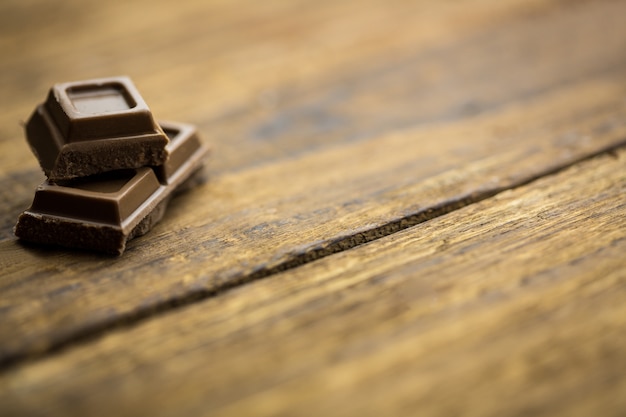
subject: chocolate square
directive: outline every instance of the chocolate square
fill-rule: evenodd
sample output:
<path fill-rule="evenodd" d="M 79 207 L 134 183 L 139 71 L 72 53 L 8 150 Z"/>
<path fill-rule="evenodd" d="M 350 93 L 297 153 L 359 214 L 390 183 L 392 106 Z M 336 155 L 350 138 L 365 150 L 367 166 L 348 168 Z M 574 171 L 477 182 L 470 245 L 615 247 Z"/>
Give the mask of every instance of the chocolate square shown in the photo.
<path fill-rule="evenodd" d="M 100 79 L 54 84 L 45 102 L 37 107 L 26 124 L 26 137 L 42 168 L 51 181 L 58 181 L 91 175 L 113 170 L 137 168 L 150 165 L 157 166 L 164 163 L 168 156 L 166 149 L 168 138 L 156 122 L 144 100 L 128 77 L 113 77 Z"/>

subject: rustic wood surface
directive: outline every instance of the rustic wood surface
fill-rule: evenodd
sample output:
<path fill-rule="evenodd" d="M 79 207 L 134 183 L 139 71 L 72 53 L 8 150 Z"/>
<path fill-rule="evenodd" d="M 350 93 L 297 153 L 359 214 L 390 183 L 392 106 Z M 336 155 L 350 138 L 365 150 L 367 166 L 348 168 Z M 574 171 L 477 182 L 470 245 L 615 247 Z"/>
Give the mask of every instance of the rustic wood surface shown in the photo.
<path fill-rule="evenodd" d="M 122 415 L 196 416 L 205 412 L 214 415 L 269 415 L 276 416 L 346 414 L 357 415 L 516 415 L 621 416 L 626 408 L 626 354 L 626 259 L 626 150 L 577 165 L 565 171 L 359 247 L 253 283 L 128 329 L 113 331 L 100 339 L 5 374 L 0 380 L 0 399 L 12 416 L 45 410 L 52 416 L 81 415 L 99 416 Z"/>
<path fill-rule="evenodd" d="M 626 144 L 626 1 L 465 0 L 456 2 L 418 1 L 277 1 L 150 2 L 52 3 L 37 1 L 0 3 L 0 53 L 0 88 L 5 99 L 0 102 L 0 341 L 0 371 L 5 370 L 8 390 L 0 405 L 15 406 L 28 392 L 62 414 L 107 404 L 102 410 L 139 413 L 144 397 L 174 391 L 146 407 L 192 414 L 214 407 L 228 413 L 293 412 L 298 404 L 313 412 L 401 409 L 420 403 L 431 381 L 435 395 L 458 395 L 468 414 L 497 414 L 508 406 L 511 414 L 566 407 L 582 415 L 595 410 L 618 415 L 624 360 L 613 339 L 620 326 L 620 285 L 625 172 L 621 150 Z M 19 127 L 54 82 L 119 74 L 131 75 L 157 118 L 195 123 L 212 150 L 209 183 L 173 201 L 164 220 L 149 234 L 132 242 L 120 258 L 19 244 L 11 232 L 18 214 L 30 204 L 34 189 L 43 177 Z M 414 357 L 406 351 L 417 339 L 393 338 L 422 322 L 397 310 L 414 298 L 422 312 L 420 288 L 432 295 L 435 278 L 452 294 L 429 321 L 425 343 L 439 346 L 432 365 L 418 348 Z M 195 373 L 183 381 L 177 371 L 202 365 L 203 343 L 221 348 L 219 375 Z M 544 349 L 564 355 L 554 376 L 521 363 Z M 568 296 L 587 300 L 581 307 L 553 320 L 562 326 L 582 325 L 558 339 L 551 324 L 537 319 L 569 307 Z M 517 256 L 510 260 L 487 226 L 497 224 L 510 228 Z M 187 325 L 209 326 L 194 336 L 183 334 L 179 344 L 169 321 L 180 315 Z M 511 202 L 526 200 L 519 210 L 541 211 L 545 222 L 523 222 L 511 213 Z M 365 337 L 367 348 L 348 361 L 339 328 L 357 345 Z M 344 308 L 362 312 L 358 320 L 347 311 L 334 326 L 329 320 L 334 300 L 345 300 Z M 480 328 L 474 336 L 437 328 L 441 316 L 454 317 L 458 329 Z M 282 332 L 302 325 L 308 319 L 320 326 L 295 341 Z M 256 309 L 248 305 L 284 312 L 252 329 Z M 404 304 L 386 290 L 388 281 L 411 286 Z M 353 290 L 355 299 L 376 299 L 377 310 L 365 314 L 350 299 Z M 268 356 L 255 367 L 251 358 L 237 365 L 244 348 Z M 606 285 L 608 299 L 589 299 L 595 280 Z M 440 401 L 429 401 L 428 410 L 441 415 L 457 412 Z M 104 359 L 118 352 L 129 361 L 110 370 Z M 457 301 L 471 304 L 474 314 L 459 322 Z M 470 216 L 477 232 L 445 222 Z M 174 358 L 192 338 L 198 354 Z M 366 288 L 352 285 L 351 267 L 369 266 L 356 274 Z M 292 301 L 286 294 L 294 279 L 304 282 Z M 507 364 L 500 349 L 518 348 L 515 361 Z M 518 315 L 521 304 L 531 300 L 542 308 Z M 459 256 L 466 239 L 480 256 Z M 413 258 L 402 248 L 416 244 L 425 258 Z M 318 300 L 325 309 L 317 318 L 306 300 Z M 581 369 L 564 366 L 574 353 L 580 353 Z M 529 396 L 510 404 L 513 391 L 527 389 Z M 306 349 L 306 339 L 327 341 L 317 349 Z M 154 351 L 137 342 L 148 331 Z M 461 343 L 446 351 L 441 344 L 457 337 Z M 457 381 L 449 390 L 437 390 L 448 377 Z M 37 403 L 13 411 L 37 414 Z M 323 382 L 327 377 L 339 390 L 331 395 Z M 590 350 L 571 352 L 566 347 L 588 344 Z M 587 373 L 597 376 L 586 384 L 575 382 Z M 500 401 L 481 401 L 491 389 Z M 220 333 L 214 336 L 211 320 L 220 321 Z M 75 387 L 54 379 L 77 378 Z M 294 375 L 303 376 L 292 385 L 283 383 Z M 139 382 L 154 377 L 154 383 L 138 388 Z M 363 390 L 363 402 L 356 406 L 357 390 Z M 90 369 L 76 378 L 81 363 Z M 198 397 L 212 393 L 211 405 Z M 500 344 L 487 349 L 491 336 Z M 433 236 L 422 241 L 422 228 Z M 255 304 L 257 291 L 266 304 Z M 230 332 L 242 338 L 217 337 Z M 611 230 L 601 239 L 594 232 Z M 616 333 L 599 334 L 603 326 Z M 544 258 L 551 270 L 540 269 Z M 367 355 L 377 358 L 368 367 Z"/>

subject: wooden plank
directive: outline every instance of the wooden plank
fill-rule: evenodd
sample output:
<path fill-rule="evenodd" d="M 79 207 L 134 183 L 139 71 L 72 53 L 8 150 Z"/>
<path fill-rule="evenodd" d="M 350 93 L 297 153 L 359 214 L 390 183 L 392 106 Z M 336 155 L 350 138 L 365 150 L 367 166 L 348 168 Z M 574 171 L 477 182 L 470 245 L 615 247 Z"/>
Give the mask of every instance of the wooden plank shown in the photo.
<path fill-rule="evenodd" d="M 0 379 L 0 402 L 11 415 L 29 415 L 45 409 L 48 415 L 209 415 L 224 416 L 267 415 L 278 416 L 309 415 L 518 415 L 619 416 L 625 408 L 626 331 L 626 149 L 573 166 L 567 170 L 376 241 L 245 286 L 131 328 L 111 332 L 100 339 L 9 372 Z"/>
<path fill-rule="evenodd" d="M 217 141 L 214 168 L 217 174 L 207 186 L 174 202 L 165 221 L 148 236 L 133 242 L 124 257 L 115 260 L 88 254 L 27 248 L 15 243 L 11 230 L 18 213 L 28 205 L 40 177 L 24 141 L 0 141 L 0 179 L 11 186 L 2 189 L 0 229 L 0 341 L 0 362 L 8 364 L 27 355 L 45 352 L 127 321 L 134 321 L 222 290 L 384 235 L 482 198 L 620 144 L 626 136 L 624 96 L 624 25 L 618 24 L 625 2 L 584 2 L 563 10 L 550 3 L 513 2 L 491 9 L 495 2 L 475 1 L 453 6 L 433 6 L 432 15 L 407 13 L 414 10 L 409 2 L 390 7 L 383 22 L 401 29 L 403 36 L 372 24 L 388 3 L 376 3 L 372 12 L 355 13 L 354 26 L 337 38 L 329 27 L 301 24 L 307 28 L 291 47 L 303 47 L 315 38 L 313 53 L 290 57 L 283 52 L 272 52 L 262 73 L 267 78 L 237 94 L 233 78 L 215 90 L 221 97 L 213 109 L 206 91 L 178 77 L 211 66 L 212 54 L 197 54 L 205 45 L 197 40 L 190 49 L 179 48 L 180 42 L 207 27 L 198 4 L 183 8 L 181 19 L 198 13 L 188 34 L 177 35 L 169 47 L 130 61 L 131 67 L 154 72 L 149 60 L 171 54 L 173 64 L 148 80 L 148 102 L 167 103 L 168 114 L 189 121 L 181 109 L 200 101 L 202 107 L 187 114 L 208 132 L 221 132 L 227 140 Z M 73 32 L 63 32 L 46 47 L 40 45 L 1 67 L 13 73 L 23 66 L 35 71 L 36 62 L 76 45 L 76 60 L 92 46 Z M 289 93 L 285 102 L 266 113 L 249 95 L 280 83 Z M 120 44 L 128 42 L 124 29 L 109 31 L 93 29 L 98 51 L 120 53 Z M 229 48 L 246 42 L 236 36 L 240 27 L 253 26 L 226 3 L 218 7 L 232 23 L 223 34 Z M 355 2 L 345 6 L 328 5 L 312 13 L 316 22 L 362 8 Z M 324 125 L 319 110 L 347 116 L 338 126 L 311 132 L 308 127 Z M 296 7 L 273 5 L 265 14 L 309 19 Z M 126 53 L 152 33 L 143 21 L 129 32 L 135 35 Z M 334 60 L 324 46 L 334 39 L 344 39 L 345 56 Z M 35 43 L 60 27 L 52 26 L 40 32 L 19 33 L 18 40 Z M 269 30 L 263 42 L 276 47 L 290 43 L 290 36 Z M 217 48 L 222 40 L 209 43 L 225 57 L 217 59 L 223 71 L 230 68 L 233 51 Z M 319 67 L 311 73 L 286 76 L 312 57 Z M 85 74 L 116 70 L 117 66 L 86 63 Z M 31 78 L 43 90 L 51 81 L 38 72 Z M 157 91 L 172 80 L 177 99 Z M 68 67 L 55 60 L 50 73 L 60 77 Z M 110 19 L 126 9 L 120 5 L 101 11 Z M 29 89 L 28 111 L 42 95 Z M 168 11 L 161 9 L 154 24 L 160 29 Z M 582 36 L 576 48 L 568 50 L 573 35 Z M 9 90 L 18 95 L 25 81 Z M 103 16 L 83 17 L 90 24 Z M 272 75 L 283 64 L 279 79 Z M 283 127 L 267 132 L 266 125 Z"/>
<path fill-rule="evenodd" d="M 3 272 L 0 292 L 2 356 L 5 360 L 54 348 L 81 336 L 182 303 L 341 250 L 427 219 L 533 178 L 601 150 L 623 142 L 626 132 L 623 82 L 603 82 L 574 88 L 498 114 L 440 128 L 409 131 L 307 155 L 288 161 L 221 176 L 200 189 L 173 202 L 166 219 L 147 236 L 132 242 L 123 257 L 113 259 L 91 254 L 23 247 L 10 238 L 0 242 L 0 268 Z M 501 132 L 516 125 L 516 134 Z"/>
<path fill-rule="evenodd" d="M 626 136 L 624 82 L 608 82 L 576 87 L 499 114 L 441 128 L 411 131 L 315 153 L 281 163 L 224 175 L 173 203 L 166 219 L 149 235 L 133 242 L 124 257 L 114 259 L 83 253 L 26 248 L 11 240 L 0 241 L 0 267 L 3 273 L 0 303 L 3 314 L 0 336 L 4 358 L 48 349 L 80 334 L 159 309 L 228 287 L 389 233 L 532 178 L 621 141 Z M 519 126 L 516 134 L 500 132 L 512 126 Z"/>

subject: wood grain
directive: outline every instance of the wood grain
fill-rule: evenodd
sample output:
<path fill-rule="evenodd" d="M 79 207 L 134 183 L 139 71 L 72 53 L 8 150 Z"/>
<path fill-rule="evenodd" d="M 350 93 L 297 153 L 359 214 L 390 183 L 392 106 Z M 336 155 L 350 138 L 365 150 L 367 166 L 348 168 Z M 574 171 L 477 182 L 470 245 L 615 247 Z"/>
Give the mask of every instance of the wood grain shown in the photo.
<path fill-rule="evenodd" d="M 170 7 L 155 5 L 154 19 L 135 19 L 143 12 L 142 3 L 99 5 L 93 15 L 75 2 L 49 13 L 72 16 L 77 25 L 55 20 L 35 30 L 18 30 L 15 22 L 7 22 L 2 46 L 14 51 L 33 45 L 2 64 L 3 86 L 20 101 L 0 115 L 4 121 L 29 112 L 53 81 L 122 72 L 127 64 L 157 114 L 199 124 L 215 148 L 211 183 L 175 201 L 163 223 L 148 235 L 133 242 L 124 257 L 111 259 L 89 254 L 20 246 L 10 232 L 18 213 L 27 207 L 40 177 L 33 157 L 12 127 L 3 132 L 0 144 L 0 179 L 11 186 L 2 189 L 0 231 L 0 361 L 8 365 L 21 358 L 58 348 L 127 322 L 135 322 L 243 283 L 343 250 L 469 204 L 624 143 L 626 137 L 625 28 L 621 23 L 625 1 L 580 2 L 563 9 L 558 2 L 515 2 L 469 1 L 447 6 L 436 3 L 388 2 L 321 4 L 271 2 L 249 10 L 240 3 L 186 4 L 172 12 Z M 12 3 L 0 15 L 9 20 L 29 11 Z M 270 16 L 288 27 L 263 24 Z M 299 71 L 309 61 L 314 69 Z M 67 61 L 51 59 L 67 54 Z M 175 94 L 163 91 L 167 84 Z M 389 24 L 400 32 L 389 32 Z"/>
<path fill-rule="evenodd" d="M 190 300 L 388 234 L 546 173 L 623 141 L 626 131 L 622 84 L 601 83 L 566 91 L 524 107 L 452 127 L 404 132 L 312 154 L 284 162 L 222 176 L 178 200 L 171 206 L 167 218 L 148 235 L 131 243 L 123 257 L 113 259 L 90 254 L 25 247 L 12 240 L 0 242 L 0 263 L 3 273 L 0 303 L 3 313 L 0 335 L 3 356 L 43 351 L 94 328 L 100 332 L 107 325 Z M 498 126 L 522 125 L 516 135 L 501 135 Z M 570 103 L 582 94 L 587 98 L 584 102 Z M 474 138 L 469 144 L 463 138 Z"/>
<path fill-rule="evenodd" d="M 626 332 L 626 150 L 576 165 L 560 173 L 370 243 L 251 284 L 128 329 L 112 332 L 98 340 L 8 372 L 0 380 L 0 402 L 11 415 L 36 415 L 40 409 L 52 416 L 85 415 L 229 416 L 262 415 L 417 415 L 516 416 L 521 415 L 620 416 L 625 408 Z"/>
<path fill-rule="evenodd" d="M 195 123 L 217 149 L 213 165 L 218 172 L 249 166 L 343 142 L 378 136 L 397 129 L 452 121 L 492 110 L 601 73 L 624 73 L 626 42 L 621 17 L 626 11 L 624 1 L 590 1 L 586 2 L 466 0 L 455 2 L 417 1 L 290 1 L 270 0 L 260 4 L 243 1 L 184 1 L 174 7 L 166 1 L 111 1 L 89 4 L 75 0 L 56 5 L 34 0 L 28 3 L 8 1 L 0 5 L 0 46 L 7 59 L 0 62 L 0 88 L 11 101 L 4 103 L 0 117 L 0 163 L 5 173 L 38 167 L 22 138 L 20 126 L 54 82 L 124 74 L 132 76 L 157 117 Z"/>

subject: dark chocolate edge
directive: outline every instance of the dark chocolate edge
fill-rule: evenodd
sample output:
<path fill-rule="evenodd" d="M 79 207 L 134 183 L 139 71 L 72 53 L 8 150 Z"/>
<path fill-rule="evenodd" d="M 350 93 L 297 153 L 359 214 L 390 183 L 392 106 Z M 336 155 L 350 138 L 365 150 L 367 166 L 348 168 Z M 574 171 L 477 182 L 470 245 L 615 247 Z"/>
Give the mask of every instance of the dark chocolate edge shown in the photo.
<path fill-rule="evenodd" d="M 121 229 L 113 226 L 88 222 L 84 222 L 31 212 L 27 210 L 20 215 L 14 230 L 15 235 L 22 240 L 39 244 L 90 250 L 116 255 L 124 252 L 126 240 Z"/>
<path fill-rule="evenodd" d="M 166 161 L 169 155 L 166 148 L 168 138 L 156 133 L 147 135 L 142 143 L 137 143 L 125 138 L 114 138 L 88 142 L 66 143 L 60 150 L 55 166 L 47 175 L 50 181 L 61 181 L 88 176 L 110 171 L 124 169 L 134 169 L 146 166 L 160 165 Z M 99 145 L 106 148 L 105 141 L 110 145 L 111 142 L 117 142 L 113 149 L 108 152 L 104 149 L 97 151 L 98 155 L 94 157 L 94 148 L 97 149 Z"/>

